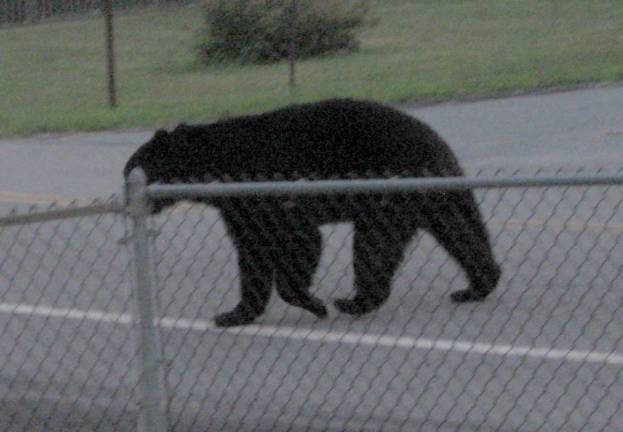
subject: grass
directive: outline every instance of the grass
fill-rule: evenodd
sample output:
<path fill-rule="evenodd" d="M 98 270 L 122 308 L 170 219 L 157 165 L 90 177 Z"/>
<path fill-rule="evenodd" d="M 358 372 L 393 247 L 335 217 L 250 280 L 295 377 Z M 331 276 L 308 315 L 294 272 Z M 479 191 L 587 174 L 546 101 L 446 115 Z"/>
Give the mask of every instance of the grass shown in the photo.
<path fill-rule="evenodd" d="M 379 19 L 378 24 L 362 33 L 362 50 L 349 56 L 336 56 L 304 61 L 297 65 L 297 88 L 291 94 L 287 84 L 288 72 L 286 63 L 269 66 L 223 66 L 203 67 L 197 63 L 194 48 L 197 32 L 202 24 L 201 9 L 195 8 L 145 9 L 119 14 L 115 19 L 119 105 L 115 112 L 107 108 L 103 17 L 93 17 L 0 29 L 0 136 L 51 132 L 161 126 L 183 121 L 198 122 L 229 115 L 261 111 L 292 102 L 348 96 L 386 101 L 438 101 L 563 86 L 623 79 L 623 3 L 619 0 L 374 0 L 371 15 Z"/>

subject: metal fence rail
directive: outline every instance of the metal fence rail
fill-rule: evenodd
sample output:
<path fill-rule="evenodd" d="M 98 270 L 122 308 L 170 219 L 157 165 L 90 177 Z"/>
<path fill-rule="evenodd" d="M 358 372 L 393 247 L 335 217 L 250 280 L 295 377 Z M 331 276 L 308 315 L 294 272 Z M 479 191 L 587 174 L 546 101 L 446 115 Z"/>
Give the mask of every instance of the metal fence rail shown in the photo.
<path fill-rule="evenodd" d="M 376 193 L 401 193 L 413 191 L 426 192 L 458 190 L 541 187 L 589 186 L 619 185 L 623 184 L 623 174 L 601 174 L 577 176 L 547 175 L 538 176 L 486 177 L 474 178 L 456 177 L 434 178 L 406 178 L 326 180 L 272 181 L 229 183 L 187 184 L 155 184 L 147 187 L 146 194 L 152 200 L 172 198 L 183 199 L 226 197 L 308 195 L 322 195 Z"/>
<path fill-rule="evenodd" d="M 132 430 L 142 412 L 141 430 L 205 431 L 332 430 L 405 430 L 623 431 L 623 331 L 621 292 L 623 252 L 623 175 L 572 173 L 512 175 L 494 172 L 467 179 L 413 179 L 277 182 L 229 184 L 133 186 L 128 207 L 107 203 L 82 215 L 73 208 L 61 213 L 73 219 L 49 220 L 50 215 L 0 218 L 0 395 L 0 430 Z M 323 320 L 272 295 L 264 312 L 249 326 L 216 328 L 212 318 L 231 309 L 240 301 L 240 255 L 224 222 L 243 225 L 260 245 L 248 265 L 256 269 L 268 266 L 285 275 L 281 287 L 296 285 L 310 259 L 308 245 L 317 241 L 316 237 L 290 237 L 285 228 L 311 225 L 345 208 L 366 217 L 374 229 L 377 246 L 392 247 L 405 220 L 402 214 L 388 212 L 389 204 L 411 199 L 406 192 L 417 190 L 419 203 L 425 205 L 439 193 L 473 188 L 503 275 L 496 289 L 483 303 L 453 304 L 448 294 L 466 287 L 466 273 L 430 233 L 437 215 L 425 211 L 415 217 L 425 228 L 412 238 L 391 283 L 391 295 L 378 310 L 357 319 L 330 306 L 335 299 L 352 296 L 357 277 L 352 260 L 358 237 L 350 223 L 327 223 L 320 228 L 322 251 L 311 279 L 311 293 L 330 308 Z M 153 217 L 146 214 L 151 201 L 177 199 L 210 200 L 235 211 L 225 218 L 213 208 L 191 203 L 174 206 Z M 269 232 L 253 223 L 273 217 L 276 223 Z M 297 254 L 278 255 L 280 248 Z M 118 244 L 130 240 L 130 249 Z"/>
<path fill-rule="evenodd" d="M 57 208 L 53 206 L 42 211 L 32 211 L 29 213 L 15 213 L 0 217 L 0 227 L 6 227 L 14 225 L 23 225 L 68 219 L 81 217 L 94 216 L 110 213 L 123 213 L 125 206 L 116 198 L 112 198 L 107 202 L 101 202 L 97 200 L 88 205 L 62 208 Z"/>

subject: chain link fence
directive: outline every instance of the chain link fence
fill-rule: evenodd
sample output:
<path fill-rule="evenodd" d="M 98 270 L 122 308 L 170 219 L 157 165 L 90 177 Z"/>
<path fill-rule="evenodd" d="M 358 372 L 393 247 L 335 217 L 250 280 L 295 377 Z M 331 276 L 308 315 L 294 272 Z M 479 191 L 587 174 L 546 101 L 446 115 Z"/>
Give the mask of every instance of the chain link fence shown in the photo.
<path fill-rule="evenodd" d="M 28 212 L 12 213 L 0 219 L 0 431 L 133 430 L 138 405 L 134 393 L 137 372 L 131 367 L 134 357 L 128 306 L 128 286 L 129 254 L 116 242 L 125 235 L 125 222 L 118 213 L 109 213 L 114 207 L 112 200 L 81 206 L 68 206 L 32 207 Z"/>
<path fill-rule="evenodd" d="M 8 430 L 132 430 L 142 412 L 141 429 L 186 431 L 351 430 L 486 431 L 623 431 L 623 322 L 621 318 L 622 200 L 621 173 L 487 171 L 466 179 L 406 179 L 176 185 L 131 188 L 128 216 L 115 212 L 15 226 L 17 214 L 0 220 L 0 317 L 2 324 L 0 428 Z M 473 188 L 502 275 L 495 290 L 482 302 L 455 304 L 450 294 L 468 287 L 469 264 L 460 265 L 452 245 L 471 245 L 465 256 L 483 254 L 469 229 L 457 231 L 458 218 L 439 221 L 439 214 L 459 214 L 460 202 L 450 194 Z M 275 291 L 264 308 L 254 309 L 254 322 L 228 329 L 215 326 L 213 318 L 233 310 L 240 301 L 245 268 L 257 289 L 274 282 Z M 389 296 L 375 301 L 379 308 L 356 318 L 331 305 L 336 299 L 353 298 L 355 287 L 379 283 L 386 275 L 377 264 L 396 261 Z M 142 283 L 155 292 L 152 308 L 159 316 L 148 348 L 150 324 L 142 315 L 136 287 Z M 309 295 L 328 307 L 328 316 L 321 319 L 287 295 L 309 284 Z M 225 212 L 187 201 L 148 217 L 150 205 L 181 198 L 216 202 Z M 319 224 L 346 211 L 369 222 L 370 237 L 362 237 L 356 223 Z M 246 262 L 231 231 L 239 222 L 255 247 Z M 417 201 L 420 213 L 391 212 L 394 207 Z M 432 204 L 444 197 L 445 213 Z M 147 266 L 133 273 L 132 260 Z M 364 265 L 353 263 L 357 250 Z M 422 226 L 407 237 L 403 231 Z M 132 248 L 118 245 L 123 238 Z M 142 273 L 144 281 L 131 282 Z"/>

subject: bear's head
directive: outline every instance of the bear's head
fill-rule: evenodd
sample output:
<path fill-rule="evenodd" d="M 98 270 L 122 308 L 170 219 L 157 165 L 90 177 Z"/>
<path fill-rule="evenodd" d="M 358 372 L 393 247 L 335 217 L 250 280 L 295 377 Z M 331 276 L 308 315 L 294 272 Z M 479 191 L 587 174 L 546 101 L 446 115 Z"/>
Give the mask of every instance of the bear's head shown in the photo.
<path fill-rule="evenodd" d="M 158 183 L 171 183 L 180 180 L 183 176 L 181 161 L 176 158 L 180 152 L 180 137 L 178 136 L 185 125 L 181 125 L 172 132 L 168 132 L 163 129 L 157 130 L 152 138 L 146 143 L 137 149 L 127 162 L 123 170 L 124 178 L 127 178 L 132 170 L 139 167 L 144 171 L 147 178 L 147 184 Z M 152 203 L 152 212 L 156 213 L 160 211 L 165 207 L 172 205 L 175 201 L 167 199 Z"/>
<path fill-rule="evenodd" d="M 124 177 L 127 178 L 130 173 L 133 169 L 138 167 L 142 168 L 146 175 L 148 184 L 156 182 L 165 182 L 170 176 L 170 169 L 168 166 L 172 160 L 170 159 L 173 143 L 170 133 L 163 129 L 159 129 L 149 141 L 141 146 L 130 158 L 125 165 L 123 172 Z"/>

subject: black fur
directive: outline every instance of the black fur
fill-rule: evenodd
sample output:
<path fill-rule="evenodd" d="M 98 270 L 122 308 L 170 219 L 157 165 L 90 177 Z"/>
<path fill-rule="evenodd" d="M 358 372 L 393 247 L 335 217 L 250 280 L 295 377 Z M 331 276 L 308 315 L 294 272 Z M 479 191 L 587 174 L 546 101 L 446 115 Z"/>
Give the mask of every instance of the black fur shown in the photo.
<path fill-rule="evenodd" d="M 321 254 L 321 236 L 318 228 L 321 224 L 342 220 L 353 221 L 355 230 L 354 245 L 355 296 L 351 299 L 338 299 L 335 306 L 344 313 L 360 315 L 378 308 L 389 297 L 391 280 L 409 241 L 420 227 L 428 230 L 463 268 L 470 282 L 470 288 L 452 293 L 452 300 L 459 302 L 482 300 L 494 289 L 500 276 L 500 269 L 493 256 L 487 232 L 471 191 L 449 191 L 445 192 L 397 194 L 389 196 L 339 196 L 296 199 L 288 204 L 276 198 L 215 199 L 205 203 L 219 207 L 237 250 L 241 275 L 241 301 L 235 309 L 216 318 L 217 326 L 230 326 L 250 323 L 265 310 L 274 283 L 281 297 L 290 304 L 306 309 L 321 318 L 328 314 L 322 302 L 309 294 L 310 283 Z M 427 125 L 399 111 L 376 103 L 350 100 L 331 100 L 323 102 L 291 106 L 264 114 L 223 120 L 212 124 L 192 126 L 182 124 L 170 133 L 161 129 L 130 158 L 124 170 L 125 177 L 136 166 L 145 169 L 149 182 L 185 182 L 217 178 L 223 180 L 254 180 L 284 178 L 343 178 L 351 176 L 378 177 L 407 174 L 419 177 L 464 175 L 457 160 L 446 142 Z M 172 201 L 154 202 L 154 212 L 170 205 Z"/>

